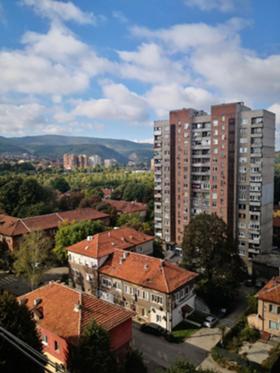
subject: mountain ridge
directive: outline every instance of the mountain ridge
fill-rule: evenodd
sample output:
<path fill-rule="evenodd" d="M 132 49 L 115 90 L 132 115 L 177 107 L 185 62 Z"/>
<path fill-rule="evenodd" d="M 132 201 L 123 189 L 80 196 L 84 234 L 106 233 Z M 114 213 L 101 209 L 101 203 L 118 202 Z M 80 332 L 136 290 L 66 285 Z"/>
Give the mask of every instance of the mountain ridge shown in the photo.
<path fill-rule="evenodd" d="M 6 137 L 0 136 L 0 154 L 19 155 L 25 153 L 35 156 L 51 159 L 62 159 L 63 153 L 85 154 L 89 155 L 96 154 L 100 155 L 103 159 L 110 158 L 114 158 L 120 163 L 124 164 L 131 160 L 138 162 L 149 162 L 152 157 L 152 145 L 147 143 L 139 143 L 128 140 L 121 139 L 101 138 L 81 136 L 49 135 L 40 135 L 38 136 Z"/>

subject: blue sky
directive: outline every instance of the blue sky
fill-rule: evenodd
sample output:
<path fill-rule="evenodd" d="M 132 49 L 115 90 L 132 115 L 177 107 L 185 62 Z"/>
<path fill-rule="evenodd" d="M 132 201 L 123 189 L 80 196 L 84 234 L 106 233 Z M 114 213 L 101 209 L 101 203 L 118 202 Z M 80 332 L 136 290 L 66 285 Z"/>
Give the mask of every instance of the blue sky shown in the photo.
<path fill-rule="evenodd" d="M 152 123 L 154 119 L 167 118 L 169 110 L 184 107 L 209 110 L 211 104 L 235 100 L 244 101 L 251 107 L 269 109 L 277 113 L 277 147 L 280 147 L 280 31 L 279 24 L 280 0 L 90 0 L 59 1 L 55 0 L 0 0 L 0 129 L 3 136 L 17 136 L 49 133 L 119 138 L 146 141 L 152 139 Z"/>

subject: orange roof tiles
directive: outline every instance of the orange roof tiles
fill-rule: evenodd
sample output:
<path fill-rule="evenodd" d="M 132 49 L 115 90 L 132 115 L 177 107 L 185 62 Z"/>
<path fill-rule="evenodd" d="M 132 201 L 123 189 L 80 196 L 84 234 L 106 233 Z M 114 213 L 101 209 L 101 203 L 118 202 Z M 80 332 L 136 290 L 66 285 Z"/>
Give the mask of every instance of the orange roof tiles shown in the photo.
<path fill-rule="evenodd" d="M 193 272 L 188 271 L 174 264 L 164 260 L 132 252 L 126 252 L 116 249 L 111 255 L 111 256 L 100 269 L 100 273 L 117 278 L 145 287 L 166 293 L 171 293 L 185 284 L 198 276 L 198 274 Z"/>
<path fill-rule="evenodd" d="M 276 277 L 273 277 L 257 294 L 257 298 L 266 301 L 278 304 L 280 305 L 280 276 Z"/>
<path fill-rule="evenodd" d="M 67 248 L 67 250 L 76 253 L 90 257 L 99 258 L 110 254 L 116 249 L 122 249 L 127 250 L 142 244 L 146 242 L 152 241 L 155 237 L 144 234 L 128 227 L 121 227 L 123 228 L 112 229 L 112 230 L 96 234 L 90 239 L 86 239 L 75 244 Z"/>
<path fill-rule="evenodd" d="M 71 221 L 76 220 L 74 221 L 94 220 L 103 219 L 108 217 L 108 215 L 104 213 L 91 208 L 83 208 L 79 209 L 37 216 L 22 218 L 22 219 L 13 217 L 3 214 L 0 215 L 0 234 L 11 236 L 14 236 L 26 234 L 26 233 L 38 230 L 45 230 L 54 228 L 58 228 L 59 223 L 66 220 Z"/>
<path fill-rule="evenodd" d="M 118 200 L 106 199 L 104 202 L 108 204 L 114 208 L 119 212 L 124 213 L 128 213 L 143 212 L 147 211 L 147 205 L 143 203 L 132 201 Z"/>
<path fill-rule="evenodd" d="M 17 298 L 20 300 L 25 300 L 28 308 L 32 311 L 36 309 L 41 310 L 43 317 L 37 321 L 38 325 L 65 339 L 74 339 L 80 336 L 85 327 L 94 319 L 99 325 L 108 331 L 129 319 L 135 314 L 126 310 L 119 306 L 111 304 L 99 299 L 92 295 L 80 292 L 64 285 L 54 282 L 46 285 Z M 75 311 L 74 307 L 80 303 L 80 311 Z M 36 306 L 34 306 L 35 299 L 40 299 L 40 303 Z"/>

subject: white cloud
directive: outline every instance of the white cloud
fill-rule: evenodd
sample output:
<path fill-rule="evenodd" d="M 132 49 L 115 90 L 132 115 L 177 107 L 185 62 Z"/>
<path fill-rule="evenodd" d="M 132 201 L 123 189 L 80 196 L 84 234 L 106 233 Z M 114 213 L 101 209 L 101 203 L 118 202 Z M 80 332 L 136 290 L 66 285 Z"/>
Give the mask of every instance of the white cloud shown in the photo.
<path fill-rule="evenodd" d="M 117 11 L 113 11 L 112 14 L 113 18 L 117 19 L 120 22 L 125 24 L 128 23 L 128 19 L 124 14 L 123 12 L 119 11 L 115 10 Z"/>
<path fill-rule="evenodd" d="M 270 111 L 276 114 L 276 125 L 275 142 L 275 146 L 276 150 L 280 150 L 280 103 L 276 103 L 272 105 L 267 109 Z"/>
<path fill-rule="evenodd" d="M 96 22 L 96 18 L 93 13 L 88 13 L 84 12 L 79 8 L 72 2 L 68 1 L 66 2 L 62 1 L 50 0 L 22 0 L 22 4 L 32 7 L 36 13 L 42 16 L 51 20 L 68 21 L 74 21 L 81 24 L 91 24 Z"/>
<path fill-rule="evenodd" d="M 227 12 L 231 12 L 235 10 L 237 10 L 242 7 L 242 9 L 247 8 L 249 1 L 250 0 L 184 0 L 185 4 L 190 7 L 194 7 L 199 9 L 203 11 L 208 11 L 215 10 L 226 13 Z"/>
<path fill-rule="evenodd" d="M 40 130 L 46 126 L 46 122 L 44 116 L 46 109 L 43 105 L 36 103 L 15 104 L 9 103 L 0 103 L 0 126 L 1 134 L 9 136 L 14 135 L 22 135 L 26 133 L 28 128 L 29 129 L 35 126 Z"/>
<path fill-rule="evenodd" d="M 13 92 L 43 94 L 60 95 L 66 95 L 77 92 L 83 91 L 89 87 L 91 77 L 111 70 L 115 67 L 111 62 L 104 58 L 97 56 L 95 52 L 86 44 L 77 39 L 67 28 L 57 24 L 51 26 L 50 30 L 45 34 L 30 32 L 25 33 L 22 38 L 24 49 L 20 50 L 6 51 L 0 52 L 0 71 L 5 71 L 5 74 L 0 74 L 0 92 Z"/>
<path fill-rule="evenodd" d="M 218 45 L 229 41 L 237 43 L 239 42 L 239 38 L 238 31 L 239 31 L 250 24 L 250 22 L 239 18 L 233 18 L 225 23 L 214 26 L 202 23 L 178 24 L 166 29 L 151 30 L 144 27 L 135 26 L 131 28 L 131 31 L 134 36 L 151 40 L 156 40 L 164 44 L 168 51 L 179 51 L 183 53 L 188 53 L 192 47 L 193 48 Z"/>
<path fill-rule="evenodd" d="M 154 43 L 145 43 L 140 45 L 136 51 L 118 51 L 118 54 L 122 62 L 119 64 L 122 77 L 130 79 L 136 79 L 140 81 L 151 83 L 161 83 L 171 81 L 184 82 L 190 79 L 182 63 L 178 61 L 173 61 L 169 59 L 160 46 Z"/>
<path fill-rule="evenodd" d="M 209 105 L 215 102 L 215 98 L 207 91 L 201 88 L 194 87 L 190 86 L 184 87 L 177 84 L 168 84 L 164 85 L 154 86 L 151 90 L 146 93 L 146 98 L 149 103 L 153 108 L 159 117 L 165 117 L 171 109 L 190 108 L 204 109 L 207 110 L 209 109 Z"/>
<path fill-rule="evenodd" d="M 104 82 L 102 88 L 104 98 L 81 101 L 78 103 L 70 115 L 70 117 L 77 117 L 79 116 L 88 118 L 108 120 L 122 120 L 135 123 L 146 122 L 149 116 L 149 108 L 147 102 L 142 97 L 131 91 L 123 84 L 117 84 L 109 82 Z"/>
<path fill-rule="evenodd" d="M 247 100 L 251 102 L 262 102 L 264 98 L 273 102 L 279 98 L 280 94 L 280 82 L 279 77 L 280 55 L 278 54 L 262 57 L 258 56 L 254 51 L 242 47 L 239 31 L 250 24 L 250 22 L 237 18 L 233 18 L 224 23 L 212 26 L 203 23 L 175 25 L 169 28 L 164 29 L 152 30 L 145 28 L 134 27 L 131 31 L 135 35 L 151 41 L 157 41 L 163 50 L 167 49 L 172 52 L 175 59 L 177 58 L 178 52 L 184 55 L 188 63 L 188 73 L 191 72 L 192 82 L 194 82 L 202 88 L 216 92 L 225 100 L 236 99 L 242 100 Z"/>

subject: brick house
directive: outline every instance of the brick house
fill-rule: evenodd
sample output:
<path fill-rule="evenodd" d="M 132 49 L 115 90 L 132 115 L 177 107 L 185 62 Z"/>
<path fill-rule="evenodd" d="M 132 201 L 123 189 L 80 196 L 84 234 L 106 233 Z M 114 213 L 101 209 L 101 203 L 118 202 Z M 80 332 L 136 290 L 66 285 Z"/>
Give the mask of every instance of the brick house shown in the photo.
<path fill-rule="evenodd" d="M 82 208 L 74 210 L 54 213 L 23 218 L 18 218 L 3 214 L 0 214 L 0 241 L 5 241 L 11 251 L 17 249 L 24 235 L 32 232 L 41 230 L 52 236 L 53 238 L 60 224 L 65 221 L 75 221 L 79 222 L 88 220 L 92 221 L 99 220 L 108 225 L 110 221 L 109 215 L 91 208 Z"/>
<path fill-rule="evenodd" d="M 280 276 L 276 276 L 271 279 L 257 294 L 256 296 L 258 300 L 258 314 L 253 314 L 248 316 L 248 322 L 251 326 L 256 328 L 261 332 L 280 337 Z"/>
<path fill-rule="evenodd" d="M 195 295 L 193 291 L 196 273 L 185 270 L 170 262 L 138 253 L 120 249 L 109 245 L 98 251 L 95 247 L 87 246 L 83 244 L 78 247 L 74 245 L 68 248 L 68 258 L 70 273 L 74 286 L 96 295 L 112 303 L 118 304 L 137 313 L 136 319 L 141 322 L 153 322 L 170 331 L 183 320 L 186 315 L 192 311 L 194 307 Z"/>
<path fill-rule="evenodd" d="M 89 323 L 94 320 L 109 333 L 111 349 L 118 357 L 122 357 L 127 353 L 132 337 L 132 319 L 133 313 L 122 308 L 99 299 L 89 294 L 83 293 L 64 285 L 53 282 L 19 297 L 18 301 L 25 304 L 31 312 L 36 322 L 39 334 L 41 338 L 43 346 L 43 350 L 46 355 L 52 362 L 66 367 L 69 344 L 77 344 L 81 335 Z"/>

